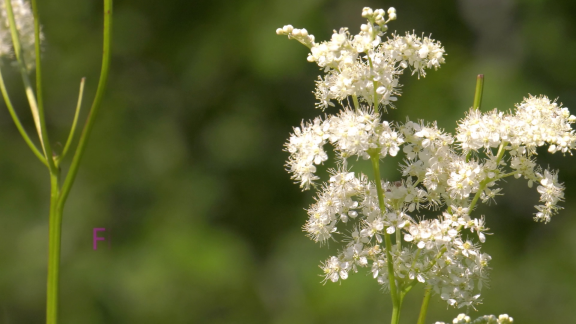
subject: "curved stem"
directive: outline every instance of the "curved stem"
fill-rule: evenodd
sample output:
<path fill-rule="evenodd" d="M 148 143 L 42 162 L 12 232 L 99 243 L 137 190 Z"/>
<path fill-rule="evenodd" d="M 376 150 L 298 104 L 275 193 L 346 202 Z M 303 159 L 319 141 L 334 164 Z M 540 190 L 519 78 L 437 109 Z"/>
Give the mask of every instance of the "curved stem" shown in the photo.
<path fill-rule="evenodd" d="M 431 297 L 432 287 L 428 285 L 425 290 L 424 298 L 422 304 L 417 324 L 424 324 L 426 316 L 430 298 Z"/>
<path fill-rule="evenodd" d="M 388 276 L 393 307 L 392 319 L 391 323 L 396 324 L 399 322 L 400 312 L 400 301 L 397 290 L 396 285 L 391 252 L 392 246 L 390 235 L 386 232 L 387 226 L 384 229 L 384 237 L 386 248 L 386 253 Z M 374 174 L 376 187 L 378 196 L 379 206 L 381 213 L 384 213 L 386 209 L 384 199 L 384 194 L 381 183 L 379 163 L 379 152 L 370 153 Z"/>
<path fill-rule="evenodd" d="M 48 166 L 46 159 L 31 140 L 27 133 L 23 127 L 13 106 L 9 97 L 3 78 L 2 74 L 0 69 L 0 90 L 10 114 L 18 130 L 25 141 L 29 147 L 32 151 L 44 165 Z"/>
<path fill-rule="evenodd" d="M 77 147 L 69 170 L 64 182 L 58 204 L 62 207 L 64 204 L 77 174 L 80 162 L 84 152 L 86 144 L 93 126 L 97 113 L 99 109 L 106 86 L 110 63 L 112 20 L 112 16 L 113 12 L 112 8 L 113 2 L 112 0 L 104 0 L 104 26 L 103 49 L 103 53 L 101 73 L 96 94 Z"/>
<path fill-rule="evenodd" d="M 81 105 L 82 101 L 85 82 L 85 78 L 82 78 L 80 84 L 79 96 L 78 99 L 74 117 L 70 132 L 66 143 L 62 153 L 59 157 L 56 158 L 56 163 L 58 166 L 60 162 L 64 159 L 73 140 L 75 133 L 77 122 L 81 108 Z"/>

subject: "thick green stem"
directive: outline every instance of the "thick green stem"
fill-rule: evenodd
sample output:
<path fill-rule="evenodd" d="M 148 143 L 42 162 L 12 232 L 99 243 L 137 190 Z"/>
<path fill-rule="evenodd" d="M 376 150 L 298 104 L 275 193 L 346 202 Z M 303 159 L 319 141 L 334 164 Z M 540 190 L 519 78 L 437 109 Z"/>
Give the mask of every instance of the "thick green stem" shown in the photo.
<path fill-rule="evenodd" d="M 473 109 L 478 110 L 480 109 L 482 99 L 483 89 L 484 78 L 483 74 L 478 74 L 477 79 L 474 98 Z M 472 151 L 469 151 L 466 156 L 466 162 L 468 162 L 470 158 L 471 152 Z"/>
<path fill-rule="evenodd" d="M 480 109 L 482 98 L 483 88 L 484 78 L 483 74 L 479 74 L 477 77 L 477 81 L 475 91 L 473 109 Z"/>
<path fill-rule="evenodd" d="M 353 102 L 355 107 L 355 110 L 358 111 L 360 107 L 358 99 L 356 95 L 353 95 L 352 98 L 353 98 Z"/>
<path fill-rule="evenodd" d="M 392 244 L 390 236 L 386 231 L 387 227 L 384 227 L 384 239 L 386 247 L 386 252 L 388 276 L 393 307 L 391 324 L 398 324 L 400 315 L 400 299 L 397 290 L 394 273 L 392 256 L 391 252 L 392 248 Z M 385 213 L 386 209 L 385 206 L 383 189 L 381 184 L 381 180 L 379 164 L 379 152 L 377 151 L 370 154 L 375 180 L 376 187 L 378 196 L 379 206 L 381 213 Z"/>
<path fill-rule="evenodd" d="M 58 320 L 58 302 L 59 280 L 60 245 L 61 239 L 62 209 L 58 207 L 59 194 L 58 174 L 51 174 L 51 184 L 50 215 L 49 218 L 49 242 L 48 265 L 47 290 L 46 323 L 49 324 L 57 324 Z"/>
<path fill-rule="evenodd" d="M 432 290 L 432 286 L 426 286 L 424 297 L 421 308 L 417 324 L 424 324 L 431 295 Z"/>

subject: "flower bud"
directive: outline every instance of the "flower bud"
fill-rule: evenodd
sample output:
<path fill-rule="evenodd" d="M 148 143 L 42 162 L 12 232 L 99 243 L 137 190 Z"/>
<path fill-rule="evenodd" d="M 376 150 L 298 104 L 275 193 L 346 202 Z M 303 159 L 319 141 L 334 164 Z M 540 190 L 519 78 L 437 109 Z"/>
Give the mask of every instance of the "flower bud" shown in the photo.
<path fill-rule="evenodd" d="M 373 11 L 372 9 L 368 7 L 364 7 L 362 12 L 362 16 L 363 18 L 367 18 L 373 15 Z"/>

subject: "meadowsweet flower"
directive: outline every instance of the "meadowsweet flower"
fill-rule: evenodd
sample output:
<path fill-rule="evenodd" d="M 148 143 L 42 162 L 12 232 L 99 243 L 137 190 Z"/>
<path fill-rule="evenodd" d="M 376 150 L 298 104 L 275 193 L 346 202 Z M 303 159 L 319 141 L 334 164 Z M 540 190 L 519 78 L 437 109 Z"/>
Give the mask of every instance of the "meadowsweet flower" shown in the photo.
<path fill-rule="evenodd" d="M 347 28 L 341 28 L 334 32 L 330 40 L 316 43 L 313 35 L 309 35 L 307 29 L 297 29 L 290 25 L 285 26 L 276 30 L 277 34 L 287 36 L 291 39 L 295 39 L 309 48 L 308 61 L 315 63 L 326 73 L 324 77 L 320 76 L 316 84 L 315 96 L 318 100 L 317 107 L 323 109 L 335 105 L 330 101 L 334 100 L 341 102 L 352 96 L 365 103 L 377 106 L 390 106 L 397 99 L 395 95 L 399 94 L 399 87 L 398 78 L 408 66 L 413 69 L 412 74 L 418 73 L 418 77 L 425 76 L 425 69 L 434 67 L 436 70 L 444 61 L 444 48 L 437 42 L 428 37 L 422 38 L 409 33 L 404 36 L 393 35 L 391 39 L 385 41 L 381 40 L 387 28 L 387 23 L 397 18 L 395 9 L 391 8 L 386 12 L 382 9 L 373 10 L 369 8 L 364 8 L 361 15 L 367 19 L 367 23 L 360 26 L 360 32 L 352 36 Z M 388 19 L 384 18 L 388 12 Z"/>
<path fill-rule="evenodd" d="M 382 48 L 382 51 L 396 62 L 399 62 L 400 67 L 405 68 L 409 67 L 413 68 L 412 74 L 418 74 L 418 77 L 426 75 L 425 69 L 435 68 L 436 69 L 445 61 L 444 57 L 445 53 L 444 49 L 440 43 L 428 37 L 419 37 L 413 34 L 407 32 L 405 36 L 400 36 L 396 34 L 386 42 Z"/>
<path fill-rule="evenodd" d="M 541 178 L 540 183 L 541 185 L 537 187 L 537 190 L 540 194 L 540 201 L 545 204 L 536 206 L 537 212 L 534 219 L 546 223 L 550 221 L 551 216 L 555 215 L 561 207 L 557 206 L 558 201 L 563 201 L 564 195 L 564 186 L 557 181 L 557 173 L 553 173 L 549 170 L 545 170 L 544 174 Z"/>
<path fill-rule="evenodd" d="M 563 107 L 543 96 L 537 97 L 531 96 L 517 105 L 514 114 L 500 112 L 495 109 L 486 113 L 482 113 L 477 110 L 471 109 L 465 118 L 459 122 L 456 136 L 463 150 L 477 150 L 482 147 L 485 149 L 498 147 L 502 141 L 510 142 L 513 149 L 522 151 L 529 155 L 535 154 L 535 148 L 547 144 L 549 145 L 549 152 L 553 153 L 559 151 L 566 153 L 575 148 L 576 136 L 570 125 L 576 121 L 576 117 L 570 114 L 567 108 Z"/>
<path fill-rule="evenodd" d="M 291 155 L 286 165 L 289 172 L 293 174 L 292 179 L 300 182 L 303 189 L 308 189 L 313 182 L 319 178 L 315 175 L 316 169 L 315 165 L 321 164 L 328 159 L 327 155 L 323 148 L 328 136 L 322 121 L 319 117 L 312 122 L 306 123 L 302 123 L 301 128 L 295 127 L 294 132 L 291 136 L 288 143 L 285 144 L 287 150 Z"/>
<path fill-rule="evenodd" d="M 535 220 L 547 223 L 562 208 L 557 204 L 564 199 L 564 185 L 558 182 L 558 172 L 542 169 L 536 162 L 536 148 L 547 144 L 549 152 L 571 153 L 575 147 L 576 135 L 571 126 L 576 120 L 569 110 L 544 96 L 526 98 L 512 111 L 503 112 L 496 109 L 486 112 L 471 108 L 459 122 L 454 136 L 439 129 L 436 122 L 412 121 L 401 123 L 383 120 L 381 113 L 397 99 L 400 75 L 407 69 L 420 76 L 444 63 L 444 49 L 438 41 L 411 33 L 384 38 L 388 22 L 397 19 L 395 8 L 387 10 L 364 8 L 361 14 L 367 21 L 355 36 L 346 27 L 333 32 L 331 40 L 318 43 L 305 29 L 296 29 L 289 25 L 278 29 L 277 33 L 297 40 L 311 49 L 307 60 L 316 63 L 324 73 L 316 83 L 317 107 L 324 108 L 340 103 L 343 107 L 337 112 L 302 123 L 290 136 L 285 148 L 290 154 L 286 167 L 303 189 L 309 189 L 320 177 L 316 175 L 316 167 L 329 160 L 325 146 L 331 146 L 337 158 L 338 168 L 329 170 L 329 180 L 318 186 L 315 201 L 307 210 L 308 219 L 302 228 L 312 240 L 321 244 L 330 240 L 343 243 L 343 247 L 320 265 L 324 278 L 323 282 L 344 280 L 364 267 L 385 290 L 399 289 L 408 290 L 417 283 L 425 283 L 434 294 L 451 306 L 472 308 L 481 303 L 481 290 L 488 285 L 491 256 L 481 250 L 488 231 L 485 216 L 473 217 L 477 202 L 488 203 L 503 193 L 498 184 L 505 177 L 525 178 L 530 188 L 536 182 L 541 204 L 536 206 Z M 371 159 L 375 174 L 379 174 L 379 162 L 383 157 L 403 155 L 404 159 L 400 165 L 401 179 L 392 181 L 369 177 L 352 169 L 350 157 Z M 506 315 L 481 317 L 474 320 L 461 313 L 452 323 L 512 323 L 513 319 Z M 419 214 L 424 209 L 433 211 L 437 217 L 425 217 Z M 352 100 L 354 107 L 347 105 Z"/>

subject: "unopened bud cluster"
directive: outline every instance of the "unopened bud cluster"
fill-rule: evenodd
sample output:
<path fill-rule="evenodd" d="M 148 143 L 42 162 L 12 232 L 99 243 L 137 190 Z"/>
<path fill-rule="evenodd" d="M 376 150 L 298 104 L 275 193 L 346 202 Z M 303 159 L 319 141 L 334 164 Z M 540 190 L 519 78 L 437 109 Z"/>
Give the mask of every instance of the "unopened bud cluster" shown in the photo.
<path fill-rule="evenodd" d="M 307 209 L 309 218 L 303 228 L 314 241 L 321 243 L 335 241 L 344 243 L 339 253 L 322 262 L 324 281 L 338 282 L 365 267 L 384 288 L 411 289 L 416 283 L 425 283 L 438 296 L 454 307 L 473 307 L 481 302 L 480 291 L 488 282 L 490 255 L 481 251 L 488 230 L 484 216 L 472 217 L 478 202 L 488 203 L 502 193 L 502 179 L 512 176 L 525 179 L 530 188 L 536 182 L 541 204 L 536 206 L 535 221 L 548 222 L 560 208 L 557 204 L 564 199 L 564 186 L 558 182 L 558 171 L 543 170 L 536 162 L 536 148 L 547 145 L 549 152 L 571 153 L 576 146 L 576 136 L 571 126 L 576 120 L 567 109 L 543 96 L 525 98 L 513 112 L 490 111 L 485 113 L 472 109 L 458 123 L 456 134 L 446 133 L 433 122 L 416 121 L 396 122 L 382 120 L 380 112 L 396 98 L 399 76 L 407 67 L 420 76 L 425 76 L 425 69 L 438 68 L 444 61 L 444 50 L 439 43 L 427 37 L 421 38 L 413 34 L 395 35 L 383 40 L 385 23 L 396 19 L 396 11 L 390 7 L 387 20 L 383 9 L 364 8 L 361 15 L 367 19 L 357 35 L 351 36 L 346 27 L 334 32 L 331 40 L 319 43 L 304 29 L 294 29 L 291 25 L 278 29 L 277 33 L 296 39 L 310 48 L 308 59 L 324 69 L 325 75 L 317 81 L 315 93 L 321 108 L 334 107 L 333 99 L 344 107 L 336 113 L 316 118 L 295 128 L 285 146 L 290 155 L 286 165 L 294 180 L 305 190 L 317 188 L 316 202 Z M 352 171 L 350 162 L 359 158 L 372 160 L 376 165 L 381 158 L 404 154 L 400 169 L 402 178 L 394 181 L 370 179 L 364 174 Z M 336 155 L 338 167 L 331 170 L 329 180 L 318 186 L 317 167 L 328 160 L 327 144 L 331 145 Z M 472 322 L 463 314 L 452 323 L 513 323 L 508 315 L 482 317 Z M 435 217 L 422 216 L 425 209 Z"/>

